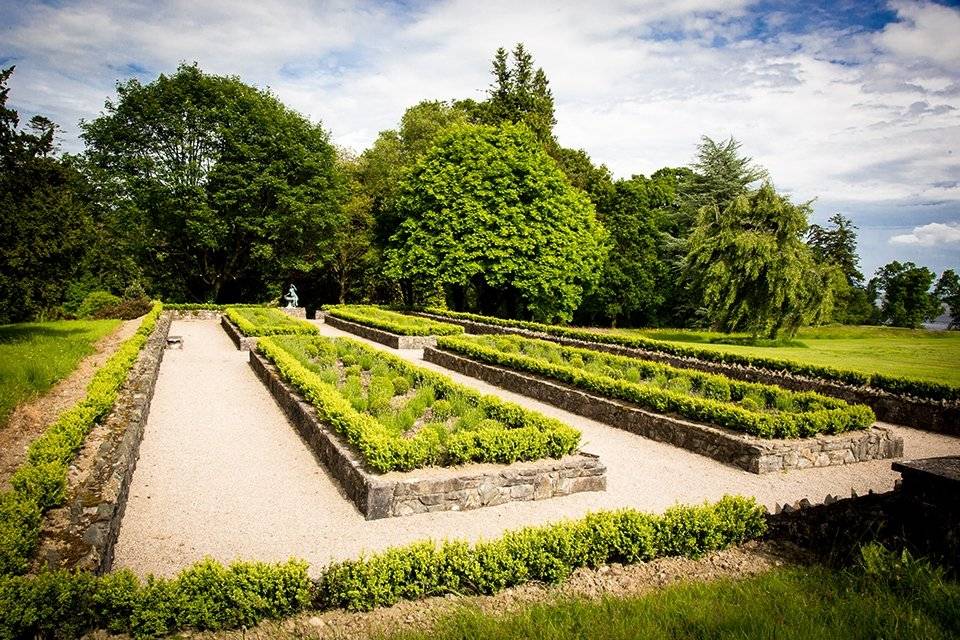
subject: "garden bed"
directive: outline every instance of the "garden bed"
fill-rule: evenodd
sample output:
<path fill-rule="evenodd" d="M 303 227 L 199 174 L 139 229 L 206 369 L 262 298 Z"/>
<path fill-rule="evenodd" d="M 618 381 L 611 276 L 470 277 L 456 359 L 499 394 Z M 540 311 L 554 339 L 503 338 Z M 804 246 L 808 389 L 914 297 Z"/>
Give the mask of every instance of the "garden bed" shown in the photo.
<path fill-rule="evenodd" d="M 239 350 L 243 351 L 250 350 L 255 346 L 258 337 L 277 335 L 306 335 L 319 333 L 317 327 L 306 321 L 292 316 L 276 308 L 250 307 L 228 307 L 221 317 L 221 325 Z"/>
<path fill-rule="evenodd" d="M 353 305 L 338 305 L 325 307 L 325 322 L 334 327 L 397 349 L 421 349 L 428 346 L 435 346 L 437 336 L 461 334 L 463 330 L 460 326 L 415 316 L 411 316 L 371 306 Z"/>
<path fill-rule="evenodd" d="M 293 425 L 349 497 L 368 520 L 436 511 L 465 510 L 500 504 L 511 501 L 537 500 L 584 491 L 601 491 L 606 489 L 605 468 L 596 456 L 576 452 L 557 459 L 516 462 L 510 465 L 476 464 L 453 468 L 432 468 L 409 472 L 375 473 L 361 456 L 337 433 L 320 419 L 314 406 L 305 400 L 295 388 L 283 380 L 277 367 L 253 349 L 250 353 L 251 367 L 268 388 Z"/>
<path fill-rule="evenodd" d="M 424 354 L 424 360 L 559 407 L 563 409 L 654 440 L 665 442 L 758 474 L 795 469 L 840 465 L 875 459 L 902 456 L 903 441 L 886 428 L 878 427 L 836 435 L 803 438 L 779 439 L 761 438 L 724 428 L 704 424 L 644 409 L 625 401 L 604 397 L 532 374 L 485 363 L 441 349 L 427 348 Z"/>
<path fill-rule="evenodd" d="M 878 420 L 929 431 L 960 435 L 960 402 L 955 398 L 960 391 L 944 385 L 878 375 L 870 376 L 862 373 L 756 357 L 739 356 L 671 344 L 646 338 L 634 338 L 574 328 L 561 327 L 454 312 L 431 310 L 415 314 L 458 324 L 468 333 L 477 335 L 510 334 L 552 341 L 562 345 L 639 358 L 669 365 L 723 375 L 734 379 L 778 386 L 795 391 L 813 391 L 852 403 L 867 405 L 874 411 Z"/>

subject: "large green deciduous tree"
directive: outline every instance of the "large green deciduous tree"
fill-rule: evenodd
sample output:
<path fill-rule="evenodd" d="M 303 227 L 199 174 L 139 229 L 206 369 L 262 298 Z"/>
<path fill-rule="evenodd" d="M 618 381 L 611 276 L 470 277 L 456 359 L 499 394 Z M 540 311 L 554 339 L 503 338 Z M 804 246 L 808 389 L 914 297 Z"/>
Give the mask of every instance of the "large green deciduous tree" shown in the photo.
<path fill-rule="evenodd" d="M 706 205 L 698 211 L 697 223 L 689 238 L 686 265 L 687 274 L 703 293 L 702 306 L 706 318 L 715 329 L 725 331 L 743 331 L 775 338 L 784 330 L 792 335 L 801 325 L 829 317 L 833 292 L 843 274 L 833 265 L 818 265 L 803 238 L 807 230 L 808 204 L 796 205 L 777 193 L 769 183 L 764 183 L 758 191 L 735 197 L 723 210 L 715 205 Z"/>
<path fill-rule="evenodd" d="M 960 277 L 953 269 L 946 269 L 941 275 L 934 289 L 934 293 L 941 302 L 948 308 L 951 318 L 949 325 L 950 329 L 960 329 Z"/>
<path fill-rule="evenodd" d="M 457 308 L 472 307 L 485 312 L 521 315 L 547 321 L 569 319 L 581 300 L 583 289 L 595 280 L 603 260 L 604 232 L 585 193 L 573 188 L 527 127 L 506 124 L 502 126 L 466 125 L 456 127 L 440 138 L 403 180 L 397 202 L 402 221 L 387 250 L 388 275 L 411 283 L 416 303 L 442 287 Z"/>
<path fill-rule="evenodd" d="M 335 153 L 324 130 L 284 106 L 273 95 L 244 84 L 238 78 L 205 74 L 195 65 L 183 65 L 174 73 L 144 85 L 134 79 L 118 85 L 116 101 L 107 101 L 103 115 L 83 125 L 89 163 L 116 185 L 114 206 L 125 211 L 122 223 L 137 229 L 135 251 L 154 292 L 170 298 L 223 301 L 262 298 L 279 293 L 280 283 L 314 267 L 329 248 L 334 229 L 339 226 L 341 186 L 336 174 Z"/>
<path fill-rule="evenodd" d="M 839 287 L 836 293 L 833 315 L 833 320 L 845 324 L 860 324 L 870 321 L 876 310 L 868 299 L 864 283 L 864 277 L 860 269 L 860 259 L 857 253 L 857 228 L 852 221 L 838 212 L 829 218 L 830 227 L 826 227 L 815 224 L 810 226 L 807 236 L 807 242 L 810 246 L 818 263 L 826 263 L 836 265 L 844 275 L 844 285 Z"/>
<path fill-rule="evenodd" d="M 880 269 L 868 285 L 868 296 L 875 301 L 879 299 L 879 322 L 901 327 L 918 328 L 925 321 L 934 319 L 943 311 L 939 298 L 930 291 L 935 278 L 935 273 L 925 267 L 919 267 L 911 262 L 893 261 Z"/>
<path fill-rule="evenodd" d="M 27 130 L 20 130 L 18 113 L 6 106 L 9 90 L 6 83 L 15 69 L 11 67 L 0 71 L 0 323 L 15 322 L 53 313 L 64 300 L 69 282 L 78 275 L 91 240 L 92 224 L 86 195 L 88 186 L 71 158 L 58 158 L 55 154 L 56 124 L 41 116 L 32 117 Z"/>

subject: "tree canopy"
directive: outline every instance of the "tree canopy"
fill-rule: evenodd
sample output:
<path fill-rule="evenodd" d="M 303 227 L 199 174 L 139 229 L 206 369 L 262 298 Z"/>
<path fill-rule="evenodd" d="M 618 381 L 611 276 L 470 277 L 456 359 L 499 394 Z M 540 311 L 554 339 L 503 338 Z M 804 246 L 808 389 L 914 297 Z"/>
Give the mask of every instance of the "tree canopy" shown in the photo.
<path fill-rule="evenodd" d="M 596 220 L 592 205 L 583 192 L 573 188 L 527 127 L 507 124 L 499 127 L 466 124 L 452 128 L 427 152 L 401 182 L 397 205 L 402 221 L 387 250 L 388 275 L 411 282 L 420 301 L 441 287 L 457 307 L 471 306 L 486 312 L 514 313 L 542 320 L 568 320 L 580 301 L 584 287 L 594 282 L 603 259 L 604 232 Z"/>
<path fill-rule="evenodd" d="M 792 335 L 800 325 L 829 316 L 836 279 L 842 277 L 837 267 L 818 265 L 803 238 L 807 230 L 808 204 L 796 205 L 779 195 L 768 181 L 757 191 L 737 196 L 722 210 L 716 204 L 703 206 L 699 211 L 696 224 L 689 239 L 686 263 L 687 273 L 703 293 L 703 311 L 711 326 L 722 331 L 745 331 L 774 338 L 784 329 Z"/>
<path fill-rule="evenodd" d="M 879 300 L 879 321 L 895 326 L 917 328 L 925 321 L 934 319 L 941 313 L 942 307 L 940 300 L 930 291 L 936 275 L 925 267 L 919 267 L 911 262 L 892 261 L 879 270 L 868 286 L 868 294 L 873 301 Z"/>
<path fill-rule="evenodd" d="M 309 271 L 329 246 L 327 241 L 338 224 L 341 189 L 336 176 L 334 151 L 324 130 L 283 105 L 273 95 L 244 84 L 238 78 L 205 74 L 195 65 L 181 65 L 175 73 L 145 85 L 134 79 L 118 85 L 116 101 L 107 101 L 103 115 L 83 125 L 88 161 L 116 186 L 117 206 L 124 206 L 123 223 L 137 230 L 134 251 L 154 292 L 175 299 L 214 300 L 260 299 L 279 292 L 279 281 Z"/>
<path fill-rule="evenodd" d="M 15 69 L 11 67 L 0 72 L 0 210 L 0 324 L 46 315 L 64 301 L 70 282 L 78 276 L 88 246 L 92 240 L 92 223 L 87 198 L 88 186 L 73 160 L 55 157 L 57 125 L 42 116 L 32 118 L 26 131 L 19 128 L 19 113 L 6 106 L 9 93 L 7 83 Z"/>

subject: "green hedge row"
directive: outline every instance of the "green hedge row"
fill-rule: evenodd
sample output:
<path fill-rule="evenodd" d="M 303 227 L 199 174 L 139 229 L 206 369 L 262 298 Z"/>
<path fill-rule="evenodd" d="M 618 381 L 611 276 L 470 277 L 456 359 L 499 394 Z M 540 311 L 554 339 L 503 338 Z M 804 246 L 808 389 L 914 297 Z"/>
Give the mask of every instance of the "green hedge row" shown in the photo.
<path fill-rule="evenodd" d="M 26 570 L 38 543 L 41 514 L 49 508 L 60 505 L 65 500 L 69 465 L 82 446 L 85 437 L 95 424 L 110 412 L 128 372 L 153 329 L 163 308 L 162 304 L 156 302 L 152 309 L 144 318 L 136 334 L 124 342 L 105 364 L 100 367 L 87 387 L 84 399 L 62 413 L 29 448 L 27 460 L 11 477 L 12 489 L 0 493 L 0 575 L 21 573 Z"/>
<path fill-rule="evenodd" d="M 210 559 L 191 567 L 172 580 L 149 579 L 145 584 L 123 571 L 98 577 L 82 573 L 52 572 L 33 577 L 0 577 L 0 639 L 46 635 L 70 638 L 94 627 L 129 633 L 136 637 L 158 636 L 184 629 L 212 630 L 254 625 L 260 619 L 286 616 L 307 608 L 367 610 L 409 599 L 448 594 L 488 594 L 530 581 L 559 582 L 580 567 L 596 567 L 609 563 L 636 563 L 669 556 L 696 557 L 762 536 L 767 527 L 763 509 L 751 498 L 727 496 L 713 504 L 674 507 L 657 516 L 628 509 L 590 514 L 581 519 L 509 532 L 498 539 L 470 545 L 464 542 L 416 543 L 327 567 L 315 582 L 308 580 L 306 563 L 294 561 L 277 565 L 238 563 L 226 568 Z"/>
<path fill-rule="evenodd" d="M 275 308 L 249 307 L 230 306 L 226 308 L 225 314 L 237 327 L 244 336 L 297 335 L 318 334 L 320 329 L 306 321 L 294 318 Z"/>
<path fill-rule="evenodd" d="M 463 328 L 458 325 L 440 322 L 419 316 L 412 316 L 368 305 L 330 305 L 323 307 L 325 312 L 332 316 L 399 335 L 412 336 L 429 336 L 454 335 L 463 333 Z"/>
<path fill-rule="evenodd" d="M 851 405 L 843 401 L 810 392 L 801 393 L 788 391 L 775 386 L 732 381 L 724 377 L 634 360 L 636 366 L 657 369 L 674 377 L 683 377 L 704 389 L 729 388 L 729 392 L 739 398 L 756 393 L 775 399 L 779 397 L 803 407 L 814 407 L 806 410 L 764 412 L 732 403 L 591 372 L 568 363 L 552 362 L 515 352 L 506 352 L 485 344 L 483 336 L 440 337 L 438 347 L 484 362 L 540 375 L 605 396 L 625 400 L 656 412 L 673 414 L 765 438 L 792 438 L 813 436 L 822 433 L 836 433 L 865 428 L 874 422 L 875 416 L 869 406 Z M 563 347 L 563 353 L 589 358 L 598 354 L 589 350 Z M 603 355 L 611 360 L 631 362 L 630 358 Z M 518 342 L 540 342 L 533 339 L 515 337 Z"/>
<path fill-rule="evenodd" d="M 410 470 L 434 464 L 454 465 L 472 462 L 508 463 L 546 458 L 559 458 L 576 450 L 579 444 L 580 432 L 562 423 L 491 396 L 483 396 L 468 388 L 455 383 L 445 376 L 416 366 L 396 356 L 352 340 L 352 344 L 372 358 L 386 362 L 391 368 L 413 378 L 417 385 L 432 385 L 439 397 L 456 394 L 469 399 L 490 418 L 502 424 L 494 427 L 482 427 L 450 433 L 444 441 L 439 440 L 434 431 L 424 430 L 409 438 L 397 436 L 371 414 L 358 412 L 335 386 L 326 383 L 275 340 L 265 338 L 258 341 L 257 349 L 277 366 L 282 378 L 298 390 L 316 409 L 321 420 L 347 439 L 374 471 L 383 473 L 393 470 Z"/>
<path fill-rule="evenodd" d="M 899 395 L 910 395 L 926 399 L 955 401 L 960 399 L 960 387 L 939 383 L 875 373 L 871 374 L 821 365 L 808 364 L 787 360 L 729 353 L 676 344 L 640 336 L 627 336 L 518 320 L 512 320 L 435 308 L 426 308 L 424 312 L 445 317 L 504 327 L 523 329 L 576 340 L 614 345 L 719 363 L 753 367 L 774 371 L 781 371 L 804 377 L 868 387 Z"/>
<path fill-rule="evenodd" d="M 263 308 L 271 306 L 269 303 L 257 304 L 233 304 L 195 303 L 164 303 L 164 309 L 171 311 L 202 311 L 206 310 L 213 311 L 224 311 L 228 308 L 232 307 L 237 308 Z"/>

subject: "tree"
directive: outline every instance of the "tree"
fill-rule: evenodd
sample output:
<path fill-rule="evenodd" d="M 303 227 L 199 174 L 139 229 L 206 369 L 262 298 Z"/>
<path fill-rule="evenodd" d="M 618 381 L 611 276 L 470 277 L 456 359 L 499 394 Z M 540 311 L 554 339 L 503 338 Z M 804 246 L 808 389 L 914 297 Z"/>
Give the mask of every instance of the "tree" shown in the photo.
<path fill-rule="evenodd" d="M 960 329 L 960 278 L 954 270 L 948 269 L 942 273 L 934 289 L 934 295 L 948 308 L 951 317 L 949 325 L 949 329 Z"/>
<path fill-rule="evenodd" d="M 826 228 L 815 224 L 810 227 L 807 236 L 807 242 L 810 246 L 818 263 L 835 264 L 843 274 L 845 285 L 839 288 L 835 295 L 833 319 L 844 324 L 862 324 L 869 321 L 874 314 L 874 307 L 868 299 L 860 266 L 860 259 L 857 253 L 857 228 L 851 220 L 838 213 L 829 218 L 832 228 Z"/>
<path fill-rule="evenodd" d="M 560 170 L 525 126 L 462 125 L 449 130 L 417 163 L 401 183 L 397 204 L 403 221 L 386 251 L 388 275 L 407 282 L 411 302 L 422 300 L 441 288 L 457 308 L 477 308 L 484 312 L 523 315 L 541 320 L 568 320 L 581 299 L 583 289 L 594 281 L 603 259 L 604 231 L 596 221 L 592 205 L 582 192 L 571 187 Z"/>
<path fill-rule="evenodd" d="M 542 68 L 534 69 L 533 59 L 522 43 L 518 43 L 512 52 L 513 66 L 509 66 L 509 56 L 504 48 L 499 48 L 495 55 L 492 66 L 494 81 L 488 92 L 489 98 L 484 105 L 483 122 L 494 125 L 505 122 L 526 124 L 541 143 L 553 142 L 553 128 L 556 123 L 554 115 L 554 104 L 548 81 Z"/>
<path fill-rule="evenodd" d="M 929 291 L 936 275 L 925 267 L 919 267 L 911 262 L 892 261 L 879 270 L 876 275 L 868 284 L 868 295 L 873 302 L 879 299 L 879 320 L 883 323 L 901 327 L 918 328 L 925 321 L 934 319 L 941 313 L 942 307 L 938 298 Z"/>
<path fill-rule="evenodd" d="M 696 225 L 689 239 L 685 265 L 687 274 L 703 293 L 703 311 L 714 329 L 725 331 L 743 331 L 775 338 L 785 329 L 792 336 L 800 325 L 828 317 L 832 304 L 832 293 L 842 275 L 834 265 L 817 265 L 810 249 L 803 241 L 810 209 L 809 204 L 795 205 L 775 191 L 768 181 L 757 191 L 737 196 L 722 210 L 715 204 L 701 207 Z"/>
<path fill-rule="evenodd" d="M 692 214 L 705 206 L 714 206 L 722 210 L 736 198 L 749 192 L 751 186 L 769 178 L 766 170 L 753 163 L 752 159 L 740 153 L 741 144 L 732 137 L 725 141 L 719 143 L 707 136 L 703 136 L 697 150 L 697 156 L 691 167 L 693 172 L 688 175 L 689 181 L 683 188 L 687 203 L 687 211 Z"/>
<path fill-rule="evenodd" d="M 372 211 L 373 202 L 371 197 L 362 187 L 358 178 L 359 164 L 357 160 L 341 154 L 340 160 L 341 170 L 347 181 L 348 197 L 343 206 L 344 223 L 336 230 L 333 243 L 333 248 L 328 260 L 328 265 L 336 285 L 338 302 L 343 304 L 354 291 L 356 284 L 364 278 L 377 261 L 378 253 L 374 245 L 374 219 Z"/>
<path fill-rule="evenodd" d="M 324 130 L 281 104 L 272 94 L 246 85 L 237 78 L 205 74 L 195 65 L 181 65 L 176 73 L 143 85 L 135 79 L 117 85 L 117 101 L 107 101 L 103 115 L 82 125 L 89 163 L 115 184 L 116 207 L 128 210 L 125 223 L 136 230 L 136 245 L 131 247 L 156 293 L 172 299 L 214 300 L 261 299 L 275 294 L 286 280 L 296 278 L 317 263 L 317 256 L 325 254 L 340 220 L 339 201 L 343 192 L 336 172 L 334 151 Z"/>
<path fill-rule="evenodd" d="M 604 210 L 598 217 L 610 235 L 610 249 L 599 280 L 586 297 L 579 314 L 592 324 L 599 316 L 612 324 L 625 323 L 635 326 L 648 326 L 656 323 L 661 308 L 669 291 L 669 267 L 665 259 L 663 232 L 661 230 L 667 215 L 669 184 L 661 184 L 659 179 L 648 179 L 643 176 L 634 176 L 629 180 L 620 180 L 613 184 L 613 194 L 606 199 Z"/>
<path fill-rule="evenodd" d="M 36 116 L 30 121 L 27 132 L 19 130 L 19 114 L 6 106 L 9 90 L 7 83 L 15 69 L 11 67 L 0 71 L 0 213 L 0 304 L 0 323 L 14 322 L 54 313 L 65 298 L 69 282 L 77 276 L 91 240 L 91 219 L 85 196 L 88 186 L 70 158 L 55 158 L 57 125 L 42 116 Z"/>

